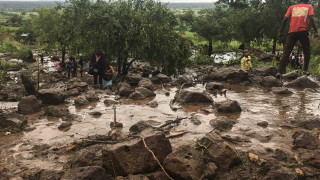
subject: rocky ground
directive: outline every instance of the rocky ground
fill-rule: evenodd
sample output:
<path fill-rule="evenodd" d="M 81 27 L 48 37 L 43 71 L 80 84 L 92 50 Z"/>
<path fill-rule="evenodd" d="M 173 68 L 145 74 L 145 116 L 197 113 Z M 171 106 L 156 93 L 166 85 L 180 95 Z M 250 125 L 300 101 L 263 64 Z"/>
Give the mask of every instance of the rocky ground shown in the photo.
<path fill-rule="evenodd" d="M 124 82 L 114 83 L 113 87 L 103 90 L 92 85 L 92 77 L 87 76 L 68 79 L 63 75 L 53 71 L 50 61 L 41 70 L 40 90 L 36 90 L 34 79 L 26 75 L 21 78 L 19 73 L 10 72 L 5 82 L 1 84 L 0 99 L 1 112 L 0 117 L 0 179 L 127 179 L 131 180 L 140 179 L 186 179 L 190 180 L 207 179 L 279 179 L 284 180 L 299 179 L 320 180 L 320 151 L 319 147 L 320 137 L 320 108 L 319 83 L 316 77 L 299 76 L 297 72 L 288 73 L 280 80 L 274 77 L 277 71 L 275 67 L 264 67 L 253 70 L 252 75 L 233 67 L 198 67 L 188 70 L 186 74 L 174 79 L 162 74 L 156 74 L 152 68 L 147 66 L 133 68 Z"/>

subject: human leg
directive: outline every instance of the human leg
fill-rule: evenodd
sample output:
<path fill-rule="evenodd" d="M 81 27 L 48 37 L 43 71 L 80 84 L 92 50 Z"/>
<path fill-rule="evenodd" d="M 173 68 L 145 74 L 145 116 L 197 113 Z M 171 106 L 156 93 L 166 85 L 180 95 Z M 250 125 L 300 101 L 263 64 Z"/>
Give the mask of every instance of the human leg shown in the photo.
<path fill-rule="evenodd" d="M 284 51 L 280 60 L 279 66 L 279 70 L 277 71 L 281 74 L 284 74 L 286 71 L 286 66 L 288 62 L 289 58 L 290 55 L 297 40 L 295 36 L 295 33 L 291 33 L 289 34 L 288 34 L 284 47 L 284 48 L 283 52 Z"/>
<path fill-rule="evenodd" d="M 299 40 L 302 46 L 304 55 L 304 63 L 303 68 L 304 72 L 308 72 L 308 68 L 310 60 L 310 43 L 308 35 L 308 32 L 304 31 L 303 32 L 302 31 L 300 35 L 299 33 Z"/>

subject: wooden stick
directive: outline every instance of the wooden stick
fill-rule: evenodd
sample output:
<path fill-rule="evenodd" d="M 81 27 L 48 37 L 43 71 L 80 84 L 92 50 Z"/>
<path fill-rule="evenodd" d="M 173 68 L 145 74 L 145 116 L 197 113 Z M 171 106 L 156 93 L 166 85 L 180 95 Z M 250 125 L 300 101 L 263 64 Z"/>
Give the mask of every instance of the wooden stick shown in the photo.
<path fill-rule="evenodd" d="M 174 180 L 166 171 L 162 165 L 161 164 L 157 157 L 156 157 L 154 153 L 147 145 L 144 138 L 143 137 L 142 135 L 141 138 L 146 149 L 151 153 L 153 157 L 157 162 L 158 164 L 166 175 L 170 180 Z"/>
<path fill-rule="evenodd" d="M 181 118 L 177 117 L 176 120 L 166 123 L 158 127 L 158 128 L 162 128 L 169 125 L 169 124 L 178 123 L 182 120 L 187 118 L 185 117 L 186 118 Z"/>

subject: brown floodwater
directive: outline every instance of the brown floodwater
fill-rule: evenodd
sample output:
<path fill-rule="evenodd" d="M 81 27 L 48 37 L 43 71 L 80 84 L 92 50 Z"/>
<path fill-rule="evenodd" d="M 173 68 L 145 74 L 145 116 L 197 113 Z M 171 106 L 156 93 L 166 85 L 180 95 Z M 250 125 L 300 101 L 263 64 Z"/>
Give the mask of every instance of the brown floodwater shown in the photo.
<path fill-rule="evenodd" d="M 116 121 L 123 123 L 123 132 L 128 133 L 131 126 L 139 121 L 147 121 L 155 127 L 177 118 L 185 118 L 178 124 L 172 128 L 172 131 L 179 132 L 187 131 L 188 133 L 176 138 L 170 139 L 174 148 L 186 144 L 190 144 L 207 133 L 213 130 L 208 121 L 215 119 L 218 116 L 225 116 L 237 120 L 237 124 L 234 125 L 230 132 L 221 133 L 221 135 L 229 135 L 233 137 L 247 138 L 251 142 L 241 143 L 234 146 L 236 148 L 249 151 L 253 149 L 260 152 L 264 152 L 266 148 L 276 149 L 277 148 L 291 148 L 291 138 L 292 132 L 286 129 L 280 128 L 284 125 L 290 125 L 290 120 L 297 118 L 305 118 L 320 115 L 320 109 L 318 108 L 320 101 L 319 93 L 308 89 L 304 90 L 291 89 L 294 93 L 291 95 L 281 95 L 273 94 L 270 90 L 248 86 L 233 85 L 225 84 L 227 91 L 226 96 L 216 95 L 218 96 L 211 95 L 215 102 L 226 100 L 236 100 L 241 104 L 242 112 L 238 114 L 220 114 L 213 111 L 211 104 L 207 105 L 195 105 L 183 106 L 175 111 L 170 108 L 169 103 L 173 99 L 178 88 L 174 87 L 159 88 L 156 92 L 156 97 L 138 101 L 125 99 L 120 99 L 121 104 L 116 105 Z M 113 100 L 117 97 L 113 95 L 100 94 L 100 100 L 87 106 L 75 107 L 72 99 L 67 99 L 68 105 L 64 107 L 69 109 L 70 113 L 81 117 L 73 122 L 69 130 L 65 131 L 58 130 L 58 126 L 64 121 L 62 119 L 43 116 L 43 112 L 27 116 L 28 120 L 32 122 L 32 126 L 36 129 L 18 134 L 0 137 L 2 147 L 7 149 L 2 151 L 0 161 L 4 156 L 13 157 L 19 157 L 21 163 L 29 167 L 43 167 L 47 169 L 62 169 L 62 162 L 66 161 L 62 157 L 50 159 L 37 158 L 27 154 L 31 151 L 29 147 L 46 144 L 52 146 L 60 146 L 68 144 L 90 135 L 105 135 L 111 130 L 110 123 L 114 121 L 114 110 L 112 106 L 108 107 L 104 106 L 104 100 L 109 99 Z M 15 108 L 17 103 L 0 102 L 0 108 Z M 203 92 L 205 89 L 203 85 L 197 85 L 197 86 L 185 89 Z M 266 121 L 270 125 L 266 128 L 257 126 L 257 122 Z M 149 107 L 147 103 L 154 100 L 158 102 L 158 107 L 154 108 Z M 190 121 L 191 117 L 196 117 L 202 124 L 196 125 Z M 93 112 L 101 112 L 100 116 L 90 115 Z M 166 96 L 165 92 L 170 92 L 170 96 Z M 9 162 L 7 157 L 4 162 Z M 209 111 L 203 111 L 203 109 L 209 109 Z M 263 140 L 272 137 L 268 140 Z"/>

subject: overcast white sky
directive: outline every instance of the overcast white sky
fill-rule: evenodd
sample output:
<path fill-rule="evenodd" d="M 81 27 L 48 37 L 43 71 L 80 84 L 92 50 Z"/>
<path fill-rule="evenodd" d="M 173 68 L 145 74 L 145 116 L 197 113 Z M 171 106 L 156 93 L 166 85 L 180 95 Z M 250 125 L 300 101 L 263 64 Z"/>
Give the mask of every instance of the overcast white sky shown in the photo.
<path fill-rule="evenodd" d="M 159 1 L 166 2 L 175 2 L 175 3 L 179 2 L 183 3 L 188 2 L 210 2 L 208 3 L 213 2 L 217 0 L 161 0 Z M 38 0 L 0 0 L 1 1 L 40 1 Z M 43 0 L 46 1 L 64 1 L 62 0 Z"/>

